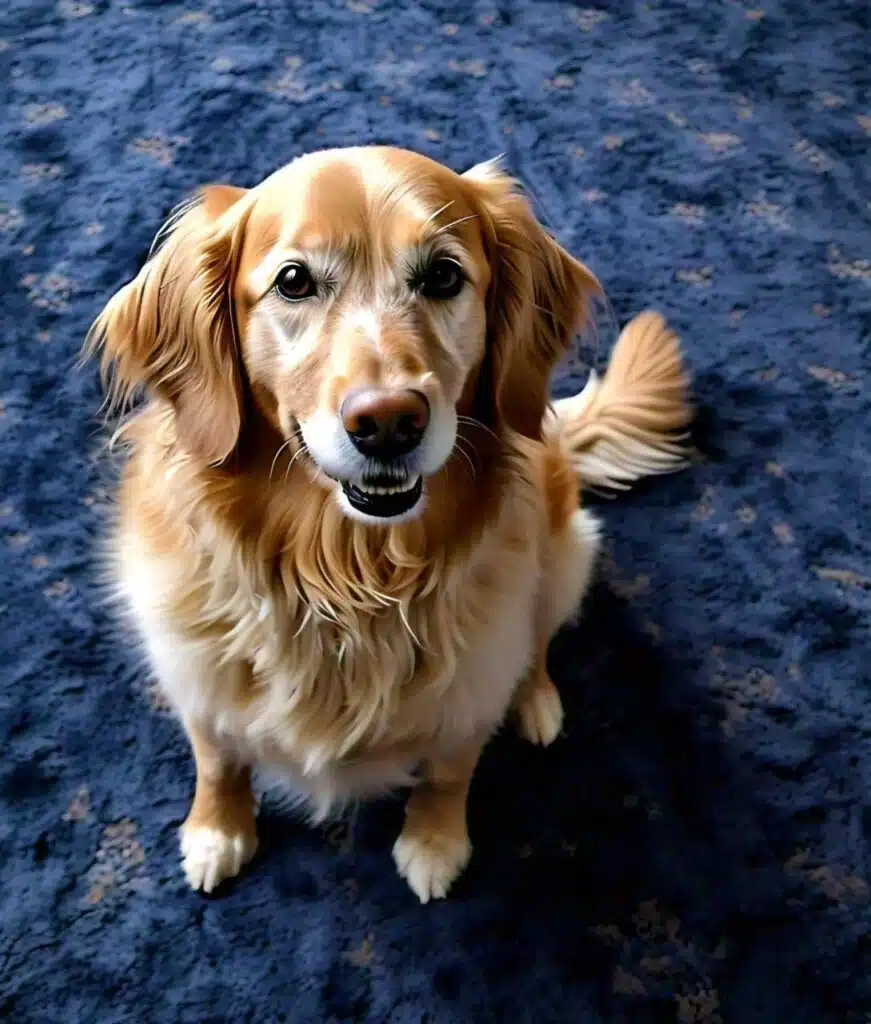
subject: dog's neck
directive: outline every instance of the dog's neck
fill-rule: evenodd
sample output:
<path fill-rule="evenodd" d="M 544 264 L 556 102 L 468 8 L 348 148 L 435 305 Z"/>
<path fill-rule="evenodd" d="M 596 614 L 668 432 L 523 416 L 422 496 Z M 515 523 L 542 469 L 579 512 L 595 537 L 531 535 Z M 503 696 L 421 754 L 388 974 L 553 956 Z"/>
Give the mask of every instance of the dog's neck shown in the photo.
<path fill-rule="evenodd" d="M 498 516 L 507 471 L 517 455 L 516 445 L 472 418 L 460 420 L 457 447 L 443 468 L 426 482 L 427 506 L 418 520 L 380 527 L 352 520 L 341 509 L 329 481 L 321 475 L 305 453 L 299 453 L 265 419 L 249 422 L 236 451 L 220 466 L 203 466 L 178 448 L 164 410 L 162 419 L 168 441 L 161 462 L 179 464 L 177 483 L 168 482 L 177 494 L 198 494 L 196 504 L 183 512 L 198 532 L 209 523 L 234 540 L 242 557 L 267 575 L 280 577 L 286 587 L 301 588 L 337 608 L 344 604 L 384 609 L 384 600 L 404 600 L 426 592 L 436 576 L 463 562 L 486 528 Z M 135 432 L 154 441 L 153 409 Z"/>

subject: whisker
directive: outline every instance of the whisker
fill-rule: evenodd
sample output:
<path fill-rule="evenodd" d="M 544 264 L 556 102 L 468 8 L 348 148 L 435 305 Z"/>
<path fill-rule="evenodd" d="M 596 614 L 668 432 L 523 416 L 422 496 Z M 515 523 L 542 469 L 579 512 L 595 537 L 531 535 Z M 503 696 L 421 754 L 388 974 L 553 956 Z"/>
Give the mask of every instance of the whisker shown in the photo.
<path fill-rule="evenodd" d="M 470 440 L 458 434 L 456 438 L 456 443 L 461 446 L 465 445 L 465 450 L 469 452 L 473 456 L 477 457 L 477 452 Z"/>
<path fill-rule="evenodd" d="M 430 215 L 423 224 L 421 228 L 425 228 L 442 213 L 454 204 L 455 200 L 450 200 L 440 208 Z"/>
<path fill-rule="evenodd" d="M 458 437 L 454 451 L 456 454 L 461 455 L 469 467 L 471 478 L 474 482 L 477 476 L 473 461 L 469 455 L 459 442 L 460 439 Z"/>
<path fill-rule="evenodd" d="M 315 469 L 315 476 L 314 478 L 315 482 L 322 480 L 326 482 L 329 479 L 317 463 L 312 459 L 312 464 Z"/>
<path fill-rule="evenodd" d="M 278 459 L 284 449 L 292 442 L 293 438 L 289 438 L 281 444 L 276 452 L 272 462 L 268 479 L 268 482 L 271 482 L 275 467 Z"/>
<path fill-rule="evenodd" d="M 468 416 L 460 415 L 457 418 L 459 423 L 472 427 L 475 427 L 489 434 L 493 439 L 497 441 L 499 440 L 498 436 L 494 431 L 478 420 Z"/>
<path fill-rule="evenodd" d="M 433 233 L 433 237 L 435 237 L 462 223 L 473 219 L 477 219 L 479 216 L 474 214 L 459 218 L 439 228 Z"/>
<path fill-rule="evenodd" d="M 451 459 L 455 456 L 462 456 L 465 454 L 458 449 L 452 454 Z M 470 473 L 470 479 L 475 480 L 475 473 Z M 468 456 L 463 456 L 467 463 L 469 462 Z M 466 466 L 463 466 L 467 473 L 469 472 Z"/>
<path fill-rule="evenodd" d="M 290 471 L 297 459 L 305 453 L 305 448 L 300 446 L 289 461 L 285 474 L 284 481 L 283 481 L 286 485 Z"/>

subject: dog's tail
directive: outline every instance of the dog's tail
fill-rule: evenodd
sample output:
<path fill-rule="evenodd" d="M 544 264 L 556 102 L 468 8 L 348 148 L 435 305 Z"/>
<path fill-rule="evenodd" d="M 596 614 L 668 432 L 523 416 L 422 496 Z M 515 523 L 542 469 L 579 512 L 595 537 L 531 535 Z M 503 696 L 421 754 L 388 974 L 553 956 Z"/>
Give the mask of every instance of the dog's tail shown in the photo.
<path fill-rule="evenodd" d="M 546 429 L 559 434 L 568 451 L 582 486 L 596 490 L 627 490 L 631 484 L 646 476 L 675 472 L 688 465 L 687 430 L 693 416 L 688 398 L 689 378 L 683 363 L 679 339 L 657 312 L 644 311 L 631 320 L 622 331 L 613 350 L 605 376 L 601 378 L 593 371 L 585 388 L 577 395 L 556 401 Z"/>

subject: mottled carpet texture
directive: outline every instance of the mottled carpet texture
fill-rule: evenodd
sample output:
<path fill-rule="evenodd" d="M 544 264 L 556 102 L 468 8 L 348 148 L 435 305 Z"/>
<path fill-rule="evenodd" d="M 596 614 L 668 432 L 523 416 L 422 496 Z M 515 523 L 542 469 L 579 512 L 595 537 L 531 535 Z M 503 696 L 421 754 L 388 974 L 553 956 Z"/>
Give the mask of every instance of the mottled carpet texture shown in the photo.
<path fill-rule="evenodd" d="M 0 1018 L 18 1022 L 554 1022 L 866 1022 L 871 1020 L 871 568 L 868 368 L 871 325 L 871 33 L 865 0 L 603 3 L 598 8 L 518 0 L 191 1 L 187 6 L 132 0 L 7 0 L 2 17 L 0 496 Z M 542 219 L 604 282 L 619 323 L 647 304 L 661 308 L 683 334 L 701 408 L 697 466 L 604 506 L 609 549 L 583 624 L 555 639 L 550 661 L 568 709 L 565 736 L 544 752 L 504 734 L 490 746 L 472 793 L 473 864 L 448 901 L 422 908 L 395 873 L 388 853 L 402 810 L 395 800 L 361 810 L 354 822 L 311 831 L 271 797 L 264 802 L 262 851 L 252 869 L 217 898 L 190 894 L 177 867 L 176 834 L 192 788 L 192 763 L 180 731 L 153 695 L 152 682 L 99 603 L 93 560 L 113 477 L 96 454 L 100 394 L 94 368 L 74 368 L 85 330 L 108 296 L 136 272 L 165 214 L 199 182 L 250 184 L 306 149 L 384 141 L 419 149 L 459 169 L 500 152 L 529 188 Z M 603 330 L 600 366 L 615 332 Z"/>

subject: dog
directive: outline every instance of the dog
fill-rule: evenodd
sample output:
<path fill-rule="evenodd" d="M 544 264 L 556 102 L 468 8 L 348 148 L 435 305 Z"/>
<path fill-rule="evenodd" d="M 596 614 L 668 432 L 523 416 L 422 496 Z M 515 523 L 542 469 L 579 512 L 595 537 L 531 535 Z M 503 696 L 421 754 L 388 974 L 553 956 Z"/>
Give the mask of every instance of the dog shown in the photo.
<path fill-rule="evenodd" d="M 603 291 L 596 276 L 541 227 L 519 183 L 494 160 L 459 174 L 413 151 L 374 146 L 320 151 L 297 158 L 252 188 L 206 185 L 164 225 L 140 273 L 109 300 L 88 335 L 84 353 L 99 357 L 111 406 L 129 411 L 117 432 L 126 454 L 107 548 L 110 577 L 156 677 L 189 738 L 197 773 L 193 802 L 179 835 L 183 871 L 193 889 L 208 892 L 238 873 L 258 849 L 252 769 L 277 771 L 318 822 L 353 801 L 410 786 L 403 827 L 393 849 L 396 866 L 421 901 L 444 897 L 471 857 L 466 811 L 468 788 L 487 740 L 511 717 L 527 740 L 547 746 L 561 732 L 563 712 L 545 663 L 549 640 L 580 608 L 600 552 L 600 522 L 580 501 L 582 487 L 624 488 L 640 477 L 682 468 L 689 410 L 679 341 L 657 313 L 644 312 L 620 336 L 607 373 L 572 398 L 549 402 L 550 373 L 590 318 L 591 303 Z"/>

